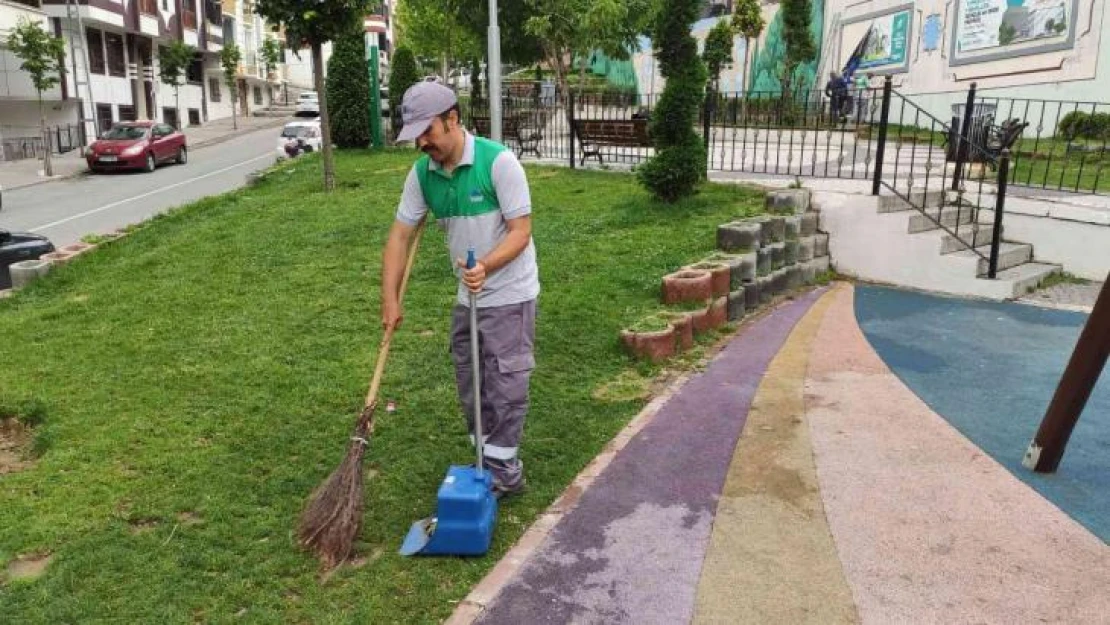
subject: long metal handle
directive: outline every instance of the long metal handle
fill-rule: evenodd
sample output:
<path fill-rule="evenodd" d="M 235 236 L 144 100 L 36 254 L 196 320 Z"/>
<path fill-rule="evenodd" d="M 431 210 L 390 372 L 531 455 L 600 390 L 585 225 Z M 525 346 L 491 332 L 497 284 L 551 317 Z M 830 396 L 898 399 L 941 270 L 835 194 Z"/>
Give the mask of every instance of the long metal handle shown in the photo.
<path fill-rule="evenodd" d="M 477 453 L 477 474 L 481 476 L 484 469 L 484 444 L 481 415 L 481 392 L 480 353 L 478 337 L 477 293 L 470 290 L 469 301 L 471 356 L 474 422 L 475 445 Z M 468 250 L 467 265 L 468 270 L 476 265 L 475 250 L 472 248 Z"/>

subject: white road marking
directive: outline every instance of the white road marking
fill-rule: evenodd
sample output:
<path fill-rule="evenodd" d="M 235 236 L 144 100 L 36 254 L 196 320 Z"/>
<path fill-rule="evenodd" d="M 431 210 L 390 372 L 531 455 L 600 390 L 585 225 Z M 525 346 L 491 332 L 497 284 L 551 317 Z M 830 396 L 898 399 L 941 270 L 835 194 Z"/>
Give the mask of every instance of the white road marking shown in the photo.
<path fill-rule="evenodd" d="M 155 190 L 118 201 L 53 222 L 30 229 L 30 232 L 38 232 L 94 214 L 128 203 L 167 191 L 174 188 L 190 184 L 237 168 L 262 159 L 274 159 L 273 154 L 266 154 L 196 177 L 169 185 Z"/>

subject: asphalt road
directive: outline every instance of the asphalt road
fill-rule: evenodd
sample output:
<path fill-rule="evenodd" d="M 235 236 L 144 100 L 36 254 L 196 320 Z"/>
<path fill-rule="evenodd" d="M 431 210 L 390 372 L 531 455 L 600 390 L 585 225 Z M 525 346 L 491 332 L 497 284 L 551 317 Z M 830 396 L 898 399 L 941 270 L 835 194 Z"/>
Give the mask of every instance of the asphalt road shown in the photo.
<path fill-rule="evenodd" d="M 5 191 L 3 209 L 0 213 L 0 228 L 16 231 L 30 231 L 47 236 L 58 247 L 76 242 L 87 234 L 108 232 L 149 218 L 164 211 L 201 198 L 235 189 L 244 185 L 247 174 L 267 167 L 275 161 L 275 138 L 280 132 L 280 127 L 258 130 L 215 145 L 191 150 L 187 165 L 168 164 L 160 166 L 154 173 L 129 172 L 89 175 Z"/>

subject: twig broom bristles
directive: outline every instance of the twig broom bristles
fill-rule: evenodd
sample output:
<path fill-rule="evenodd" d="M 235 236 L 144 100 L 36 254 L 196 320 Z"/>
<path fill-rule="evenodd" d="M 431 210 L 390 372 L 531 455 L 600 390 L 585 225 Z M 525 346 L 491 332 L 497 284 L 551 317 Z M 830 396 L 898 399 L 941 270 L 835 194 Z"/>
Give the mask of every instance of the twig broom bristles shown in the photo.
<path fill-rule="evenodd" d="M 359 416 L 349 443 L 346 457 L 329 478 L 316 489 L 301 516 L 298 531 L 298 541 L 301 546 L 311 550 L 317 555 L 326 569 L 330 569 L 348 559 L 361 526 L 364 506 L 362 461 L 373 432 L 378 390 L 394 329 L 390 327 L 385 330 L 380 347 L 375 369 L 363 410 Z M 418 227 L 411 244 L 400 288 L 399 299 L 403 299 L 424 226 L 423 221 Z"/>

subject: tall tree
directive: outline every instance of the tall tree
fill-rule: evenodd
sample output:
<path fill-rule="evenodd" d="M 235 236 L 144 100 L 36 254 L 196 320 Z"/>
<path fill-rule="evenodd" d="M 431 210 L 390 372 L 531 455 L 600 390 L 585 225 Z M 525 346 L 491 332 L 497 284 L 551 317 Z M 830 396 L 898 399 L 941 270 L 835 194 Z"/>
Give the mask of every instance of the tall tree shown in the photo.
<path fill-rule="evenodd" d="M 365 52 L 364 34 L 362 28 L 352 28 L 350 32 L 341 36 L 334 42 L 332 55 L 328 63 L 327 99 L 330 104 L 329 114 L 332 126 L 332 137 L 340 148 L 367 147 L 370 141 L 368 104 L 370 96 L 370 89 Z"/>
<path fill-rule="evenodd" d="M 702 141 L 693 128 L 705 88 L 706 70 L 697 53 L 697 43 L 691 35 L 691 27 L 700 14 L 701 0 L 666 0 L 659 14 L 653 38 L 656 58 L 667 84 L 651 117 L 650 132 L 657 153 L 638 170 L 639 179 L 657 198 L 667 202 L 673 202 L 694 193 L 699 182 L 705 177 L 706 155 Z"/>
<path fill-rule="evenodd" d="M 159 58 L 159 74 L 161 82 L 173 87 L 175 94 L 175 126 L 180 130 L 181 122 L 179 92 L 181 81 L 184 77 L 187 69 L 195 57 L 196 49 L 180 40 L 175 40 L 170 45 L 160 49 Z"/>
<path fill-rule="evenodd" d="M 794 74 L 799 65 L 813 61 L 818 53 L 811 30 L 811 15 L 812 11 L 811 0 L 782 0 L 781 7 L 783 28 L 782 35 L 785 46 L 784 73 L 781 79 L 784 96 L 788 94 L 794 82 Z"/>
<path fill-rule="evenodd" d="M 46 130 L 45 111 L 42 99 L 42 93 L 60 84 L 64 63 L 64 43 L 62 39 L 48 34 L 37 21 L 22 17 L 15 28 L 9 34 L 7 46 L 22 62 L 20 69 L 28 73 L 37 94 L 40 116 L 40 134 L 45 144 L 44 171 L 45 176 L 52 176 L 52 144 Z"/>
<path fill-rule="evenodd" d="M 366 0 L 255 0 L 256 11 L 272 23 L 284 26 L 290 48 L 298 49 L 306 45 L 311 47 L 315 88 L 319 98 L 323 143 L 322 150 L 324 189 L 329 192 L 333 190 L 335 185 L 334 161 L 329 117 L 324 79 L 323 44 L 334 40 L 348 30 L 351 24 L 362 18 L 370 3 Z"/>
<path fill-rule="evenodd" d="M 745 41 L 744 57 L 741 82 L 742 90 L 746 92 L 749 90 L 748 80 L 749 56 L 751 47 L 761 34 L 765 25 L 759 0 L 738 0 L 735 7 L 735 11 L 732 18 L 732 25 L 734 30 L 744 37 Z"/>
<path fill-rule="evenodd" d="M 241 60 L 241 52 L 238 46 L 233 42 L 227 42 L 222 49 L 220 55 L 220 59 L 224 81 L 228 88 L 232 114 L 233 124 L 233 128 L 237 130 L 237 124 L 236 109 L 238 105 L 238 88 L 237 81 L 238 67 Z"/>
<path fill-rule="evenodd" d="M 702 59 L 706 66 L 709 79 L 715 91 L 718 87 L 719 77 L 722 70 L 731 64 L 734 33 L 729 20 L 721 19 L 708 33 L 703 50 Z"/>
<path fill-rule="evenodd" d="M 413 51 L 417 56 L 437 59 L 440 64 L 439 71 L 446 80 L 451 66 L 460 58 L 470 58 L 482 54 L 480 40 L 472 31 L 458 26 L 462 21 L 460 14 L 462 3 L 458 0 L 404 0 L 398 3 L 396 21 L 399 32 L 398 40 Z"/>
<path fill-rule="evenodd" d="M 389 91 L 389 104 L 391 120 L 391 132 L 395 138 L 401 128 L 401 119 L 400 114 L 402 101 L 405 91 L 419 80 L 415 59 L 411 51 L 405 47 L 400 47 L 395 50 L 390 68 Z"/>

